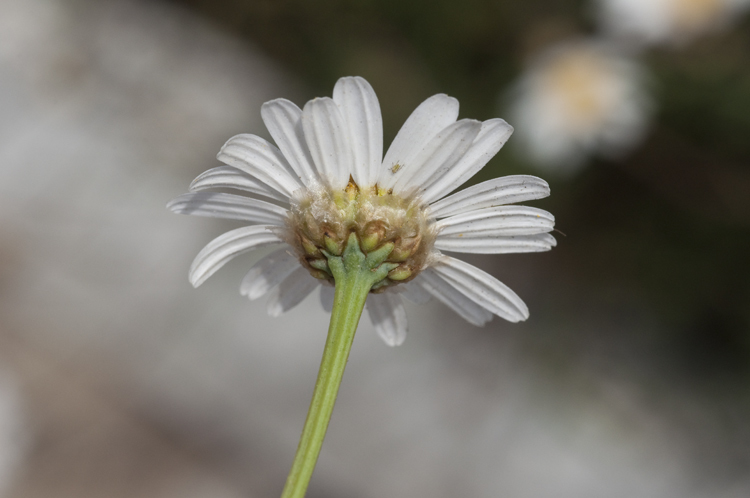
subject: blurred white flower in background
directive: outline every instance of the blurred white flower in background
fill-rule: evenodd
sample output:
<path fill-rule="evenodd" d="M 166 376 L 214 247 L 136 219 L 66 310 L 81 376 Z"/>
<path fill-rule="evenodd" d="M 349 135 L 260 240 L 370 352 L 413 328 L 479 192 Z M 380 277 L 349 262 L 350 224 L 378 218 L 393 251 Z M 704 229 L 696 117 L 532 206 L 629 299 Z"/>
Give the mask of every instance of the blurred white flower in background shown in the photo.
<path fill-rule="evenodd" d="M 529 63 L 525 72 L 511 91 L 510 100 L 510 121 L 516 127 L 518 143 L 528 157 L 541 168 L 571 172 L 581 166 L 589 155 L 596 153 L 610 157 L 616 157 L 636 145 L 643 137 L 648 125 L 652 107 L 650 98 L 645 88 L 645 71 L 637 62 L 604 43 L 595 41 L 577 41 L 555 46 L 539 54 Z"/>
<path fill-rule="evenodd" d="M 750 0 L 598 0 L 597 9 L 597 17 L 604 31 L 611 35 L 623 37 L 635 42 L 646 43 L 658 43 L 668 41 L 680 43 L 702 33 L 720 28 L 750 5 Z"/>

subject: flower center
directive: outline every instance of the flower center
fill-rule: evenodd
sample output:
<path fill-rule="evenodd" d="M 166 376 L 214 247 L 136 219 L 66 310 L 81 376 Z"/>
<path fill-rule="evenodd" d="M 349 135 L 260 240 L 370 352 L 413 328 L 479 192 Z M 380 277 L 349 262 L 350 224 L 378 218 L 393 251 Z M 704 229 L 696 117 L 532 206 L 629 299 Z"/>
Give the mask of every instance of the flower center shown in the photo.
<path fill-rule="evenodd" d="M 559 57 L 548 70 L 545 80 L 548 89 L 558 96 L 572 125 L 582 127 L 587 127 L 595 125 L 606 111 L 610 103 L 612 80 L 603 59 L 595 54 L 584 51 L 576 51 Z"/>
<path fill-rule="evenodd" d="M 314 277 L 333 282 L 334 278 L 329 267 L 328 258 L 342 255 L 352 233 L 356 235 L 361 251 L 366 255 L 378 256 L 382 263 L 394 266 L 384 279 L 374 285 L 372 291 L 381 291 L 386 287 L 411 280 L 424 268 L 436 237 L 433 219 L 428 216 L 426 210 L 427 206 L 417 196 L 403 197 L 383 192 L 378 193 L 376 188 L 361 189 L 351 180 L 345 190 L 334 190 L 321 186 L 314 186 L 297 192 L 292 200 L 288 223 L 288 241 L 295 249 L 302 265 L 306 267 Z"/>
<path fill-rule="evenodd" d="M 722 2 L 719 0 L 677 0 L 673 6 L 677 26 L 682 29 L 693 29 L 701 26 L 715 19 L 721 11 Z"/>

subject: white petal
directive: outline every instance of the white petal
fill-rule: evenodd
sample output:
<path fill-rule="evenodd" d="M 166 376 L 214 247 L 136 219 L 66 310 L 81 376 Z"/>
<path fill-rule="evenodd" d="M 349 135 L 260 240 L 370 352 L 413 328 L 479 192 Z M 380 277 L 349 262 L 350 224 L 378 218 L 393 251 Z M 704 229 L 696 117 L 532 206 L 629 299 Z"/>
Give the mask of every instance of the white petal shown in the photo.
<path fill-rule="evenodd" d="M 549 185 L 542 179 L 527 175 L 512 175 L 489 180 L 465 189 L 442 199 L 431 205 L 431 214 L 436 218 L 442 218 L 459 214 L 478 209 L 522 202 L 547 197 L 550 193 Z"/>
<path fill-rule="evenodd" d="M 338 106 L 349 134 L 353 157 L 351 172 L 353 178 L 359 187 L 370 187 L 376 183 L 381 164 L 383 149 L 383 128 L 380 107 L 376 94 L 368 82 L 360 77 L 346 77 L 338 80 L 333 91 L 333 99 Z"/>
<path fill-rule="evenodd" d="M 167 204 L 167 208 L 175 213 L 246 221 L 250 223 L 283 226 L 287 219 L 287 209 L 261 200 L 248 197 L 226 193 L 204 192 L 193 192 L 183 194 L 172 200 Z"/>
<path fill-rule="evenodd" d="M 241 134 L 228 140 L 217 155 L 217 159 L 246 173 L 261 180 L 272 188 L 290 197 L 295 190 L 303 186 L 299 181 L 281 152 L 272 144 L 261 138 L 250 134 Z"/>
<path fill-rule="evenodd" d="M 293 103 L 285 99 L 275 99 L 264 104 L 261 108 L 261 117 L 274 140 L 303 185 L 308 186 L 320 180 L 315 169 L 305 140 L 301 121 L 302 111 Z"/>
<path fill-rule="evenodd" d="M 415 304 L 424 304 L 430 301 L 431 296 L 424 288 L 412 281 L 398 285 L 393 288 L 395 292 L 397 292 L 410 301 Z"/>
<path fill-rule="evenodd" d="M 288 203 L 289 197 L 284 194 L 277 191 L 258 179 L 249 175 L 242 171 L 230 166 L 220 166 L 208 170 L 201 174 L 190 184 L 190 191 L 201 191 L 209 189 L 236 189 Z"/>
<path fill-rule="evenodd" d="M 485 166 L 488 161 L 500 150 L 513 132 L 513 128 L 502 119 L 496 118 L 483 122 L 481 129 L 470 148 L 462 158 L 444 175 L 437 179 L 426 188 L 422 195 L 422 199 L 427 203 L 431 203 L 441 198 L 454 190 L 464 183 Z"/>
<path fill-rule="evenodd" d="M 264 295 L 273 288 L 278 285 L 294 271 L 300 267 L 296 256 L 290 253 L 288 248 L 284 248 L 273 252 L 255 263 L 245 276 L 242 281 L 240 288 L 241 295 L 247 296 L 251 301 Z"/>
<path fill-rule="evenodd" d="M 305 105 L 302 115 L 302 123 L 305 139 L 315 165 L 320 177 L 334 189 L 342 190 L 348 185 L 353 159 L 349 136 L 342 117 L 336 104 L 332 99 L 325 97 L 311 100 Z"/>
<path fill-rule="evenodd" d="M 420 191 L 446 174 L 464 155 L 472 144 L 481 127 L 480 121 L 464 119 L 452 124 L 439 132 L 420 152 L 410 163 L 404 163 L 394 176 L 400 176 L 393 187 L 394 193 L 400 193 L 409 192 L 413 190 Z"/>
<path fill-rule="evenodd" d="M 189 274 L 189 279 L 193 286 L 197 287 L 225 264 L 238 255 L 253 249 L 274 244 L 283 243 L 283 241 L 273 230 L 279 228 L 274 226 L 260 225 L 244 227 L 227 232 L 214 239 L 201 250 L 192 263 Z"/>
<path fill-rule="evenodd" d="M 442 130 L 456 121 L 458 115 L 459 105 L 457 100 L 444 94 L 438 94 L 427 99 L 415 109 L 401 128 L 386 154 L 378 178 L 378 187 L 386 190 L 391 189 L 399 177 L 397 174 L 399 169 L 405 165 L 411 165 L 413 160 L 432 138 Z"/>
<path fill-rule="evenodd" d="M 451 235 L 460 236 L 490 237 L 501 236 L 531 235 L 550 231 L 554 229 L 554 217 L 546 211 L 528 206 L 518 206 L 512 205 L 480 209 L 442 219 L 436 223 L 436 227 L 439 231 L 438 238 Z"/>
<path fill-rule="evenodd" d="M 321 305 L 325 311 L 329 313 L 332 311 L 335 293 L 335 287 L 329 285 L 321 284 L 321 288 L 319 296 Z"/>
<path fill-rule="evenodd" d="M 291 274 L 274 289 L 267 303 L 267 313 L 273 317 L 277 317 L 295 307 L 307 297 L 316 287 L 320 285 L 320 281 L 311 276 L 308 270 L 299 266 Z"/>
<path fill-rule="evenodd" d="M 485 309 L 459 291 L 449 283 L 436 274 L 432 268 L 428 268 L 412 281 L 416 285 L 418 285 L 470 323 L 477 326 L 482 326 L 491 320 L 493 315 Z"/>
<path fill-rule="evenodd" d="M 512 290 L 492 276 L 480 269 L 461 260 L 447 256 L 443 256 L 438 264 L 432 267 L 436 274 L 443 278 L 466 296 L 489 311 L 511 322 L 526 320 L 529 315 L 528 309 L 525 304 Z"/>
<path fill-rule="evenodd" d="M 366 306 L 371 320 L 378 334 L 388 346 L 397 346 L 402 344 L 406 338 L 407 328 L 407 319 L 406 312 L 400 297 L 396 294 L 391 292 L 386 292 L 378 294 L 370 294 L 367 299 Z"/>
<path fill-rule="evenodd" d="M 488 237 L 481 235 L 475 237 L 471 234 L 461 237 L 457 235 L 438 237 L 434 245 L 436 249 L 462 253 L 497 254 L 539 252 L 547 251 L 557 245 L 555 238 L 547 232 L 533 235 L 504 237 Z"/>

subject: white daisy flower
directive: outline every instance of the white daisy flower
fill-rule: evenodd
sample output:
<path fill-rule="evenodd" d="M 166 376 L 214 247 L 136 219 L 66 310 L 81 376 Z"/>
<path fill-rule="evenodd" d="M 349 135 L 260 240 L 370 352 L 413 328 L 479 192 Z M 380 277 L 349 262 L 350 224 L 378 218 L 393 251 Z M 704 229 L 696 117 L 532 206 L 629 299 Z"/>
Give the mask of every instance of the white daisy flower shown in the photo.
<path fill-rule="evenodd" d="M 652 108 L 651 101 L 645 90 L 645 73 L 640 65 L 605 44 L 595 41 L 577 41 L 552 47 L 532 60 L 524 74 L 511 92 L 510 112 L 516 126 L 519 145 L 529 158 L 541 167 L 566 171 L 580 167 L 589 155 L 596 153 L 611 157 L 621 154 L 638 143 L 646 131 Z"/>
<path fill-rule="evenodd" d="M 272 244 L 280 247 L 256 263 L 242 280 L 241 293 L 252 300 L 269 293 L 268 312 L 275 317 L 290 309 L 319 287 L 323 308 L 332 309 L 335 271 L 332 260 L 341 255 L 349 244 L 358 244 L 368 259 L 376 260 L 381 273 L 366 300 L 366 308 L 379 335 L 391 346 L 403 343 L 408 325 L 402 297 L 419 303 L 435 297 L 474 325 L 483 325 L 496 315 L 515 323 L 529 317 L 527 306 L 512 290 L 484 271 L 440 251 L 486 254 L 547 251 L 557 243 L 549 233 L 554 227 L 554 216 L 540 209 L 510 204 L 549 196 L 549 184 L 533 176 L 511 176 L 490 180 L 448 196 L 476 173 L 501 149 L 514 129 L 500 118 L 481 122 L 469 119 L 457 120 L 459 101 L 442 93 L 426 100 L 410 115 L 383 158 L 382 120 L 378 100 L 369 83 L 361 77 L 343 77 L 336 83 L 332 98 L 315 98 L 301 109 L 284 98 L 263 104 L 261 115 L 276 145 L 250 133 L 232 137 L 216 156 L 224 165 L 209 170 L 194 179 L 189 192 L 171 201 L 167 207 L 176 213 L 242 220 L 249 225 L 228 232 L 211 241 L 195 258 L 188 278 L 197 287 L 236 255 Z M 231 189 L 248 195 L 209 192 L 213 189 Z"/>
<path fill-rule="evenodd" d="M 703 33 L 723 27 L 750 5 L 750 0 L 597 0 L 597 14 L 601 25 L 608 33 L 643 43 L 656 43 L 668 41 L 680 43 Z"/>

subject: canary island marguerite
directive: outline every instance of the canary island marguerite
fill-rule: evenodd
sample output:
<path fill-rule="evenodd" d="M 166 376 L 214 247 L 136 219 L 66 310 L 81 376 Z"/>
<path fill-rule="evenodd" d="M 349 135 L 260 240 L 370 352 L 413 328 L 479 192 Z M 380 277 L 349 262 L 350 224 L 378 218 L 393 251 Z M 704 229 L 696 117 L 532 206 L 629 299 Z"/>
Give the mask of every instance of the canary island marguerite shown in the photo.
<path fill-rule="evenodd" d="M 241 283 L 241 293 L 253 300 L 271 291 L 267 307 L 270 315 L 279 315 L 299 303 L 319 286 L 324 307 L 332 312 L 328 337 L 308 417 L 283 497 L 303 497 L 317 459 L 360 315 L 365 307 L 379 335 L 392 347 L 404 342 L 407 325 L 402 297 L 420 303 L 434 296 L 472 324 L 483 325 L 496 315 L 515 323 L 529 317 L 527 305 L 510 289 L 485 271 L 444 253 L 509 253 L 547 251 L 557 243 L 551 234 L 555 222 L 551 213 L 532 207 L 513 204 L 549 196 L 549 185 L 537 177 L 521 175 L 496 178 L 450 194 L 477 173 L 503 146 L 514 129 L 503 120 L 458 119 L 459 101 L 442 93 L 427 99 L 410 115 L 383 158 L 382 118 L 377 97 L 369 83 L 361 77 L 343 77 L 336 83 L 332 97 L 314 98 L 301 109 L 284 98 L 265 103 L 260 112 L 275 145 L 257 136 L 243 133 L 230 139 L 216 156 L 223 164 L 196 177 L 188 192 L 172 200 L 167 207 L 177 213 L 241 220 L 249 225 L 228 232 L 211 241 L 196 257 L 189 272 L 190 282 L 197 287 L 236 255 L 265 246 L 280 246 L 253 265 Z M 240 191 L 243 195 L 216 191 L 226 189 Z"/>

